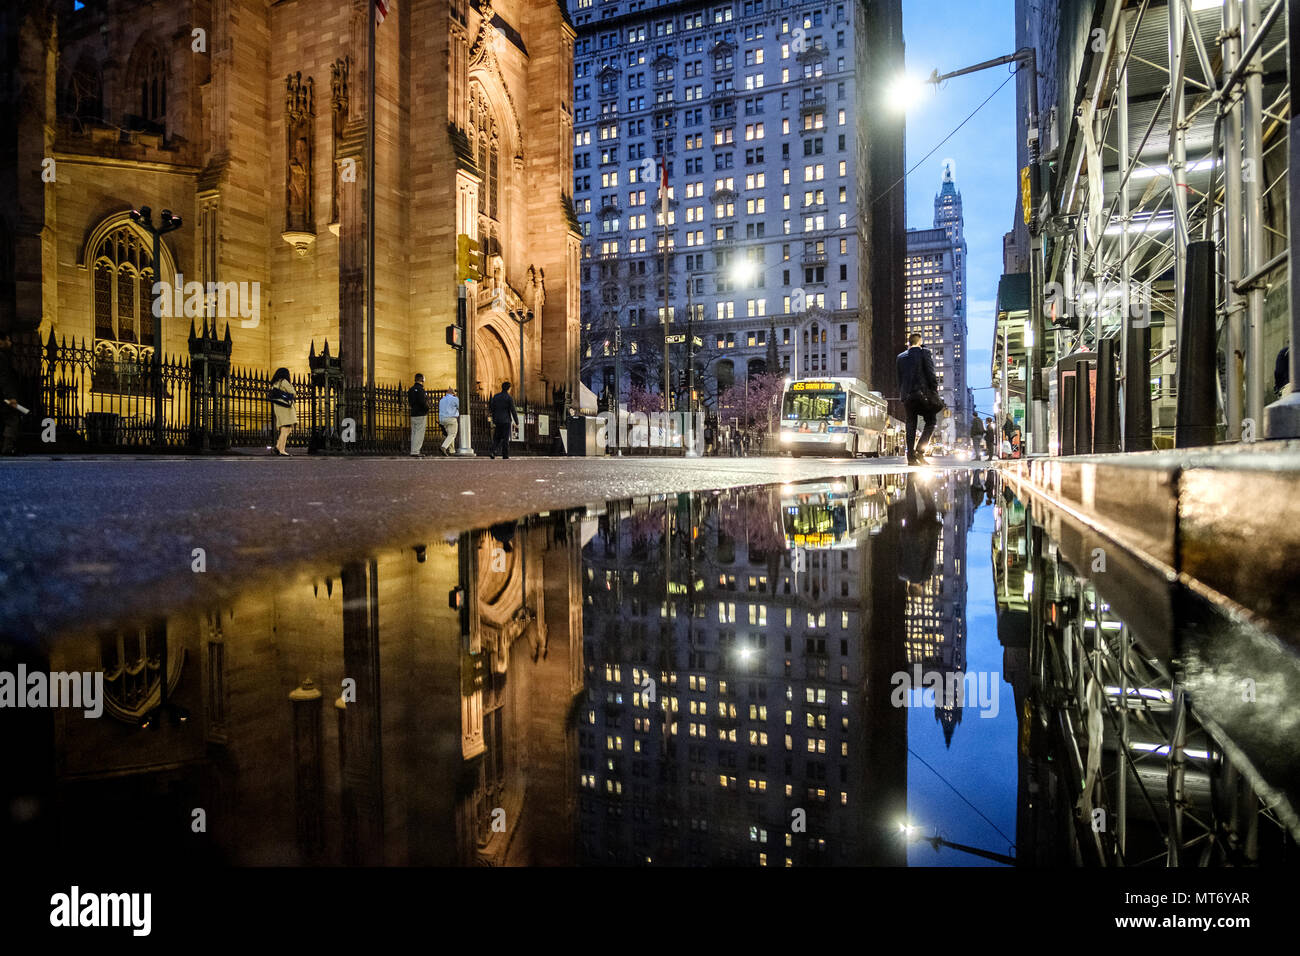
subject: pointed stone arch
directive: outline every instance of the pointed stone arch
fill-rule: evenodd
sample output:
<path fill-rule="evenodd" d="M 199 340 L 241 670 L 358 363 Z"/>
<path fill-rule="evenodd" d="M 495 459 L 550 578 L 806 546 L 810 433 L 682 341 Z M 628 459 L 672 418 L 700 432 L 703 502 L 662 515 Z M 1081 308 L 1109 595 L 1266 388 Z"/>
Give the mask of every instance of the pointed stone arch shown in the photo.
<path fill-rule="evenodd" d="M 137 117 L 138 124 L 155 125 L 165 131 L 167 124 L 167 89 L 170 70 L 170 63 L 165 48 L 146 34 L 138 40 L 127 62 L 126 80 L 122 100 L 122 113 L 127 117 Z M 127 122 L 128 126 L 137 125 Z"/>
<path fill-rule="evenodd" d="M 523 142 L 522 129 L 512 97 L 494 58 L 470 66 L 469 87 L 472 100 L 476 88 L 488 103 L 504 138 L 504 153 L 512 158 L 517 164 L 523 161 Z"/>
<path fill-rule="evenodd" d="M 152 240 L 148 233 L 132 221 L 130 208 L 110 214 L 97 222 L 87 231 L 77 254 L 76 265 L 83 271 L 88 269 L 103 241 L 109 234 L 123 227 L 127 227 L 151 246 Z M 175 259 L 165 240 L 160 243 L 161 277 L 164 281 L 173 282 L 176 272 Z"/>
<path fill-rule="evenodd" d="M 517 376 L 518 362 L 517 348 L 513 343 L 514 339 L 506 325 L 512 324 L 508 318 L 495 310 L 479 314 L 479 324 L 475 332 L 474 347 L 475 377 L 481 394 L 490 395 L 499 390 L 502 381 L 514 381 Z M 514 395 L 519 387 L 516 382 Z"/>

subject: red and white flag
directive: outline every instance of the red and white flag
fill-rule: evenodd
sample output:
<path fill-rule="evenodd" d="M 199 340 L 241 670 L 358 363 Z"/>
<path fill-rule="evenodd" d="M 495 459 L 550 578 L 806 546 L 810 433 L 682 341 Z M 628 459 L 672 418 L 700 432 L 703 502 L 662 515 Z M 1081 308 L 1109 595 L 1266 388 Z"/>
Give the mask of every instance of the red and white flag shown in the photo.
<path fill-rule="evenodd" d="M 388 0 L 375 0 L 375 18 L 376 26 L 381 25 L 388 14 L 389 10 L 389 5 Z"/>
<path fill-rule="evenodd" d="M 661 182 L 660 180 L 661 191 L 660 195 L 662 200 L 667 201 L 669 187 L 668 182 L 667 163 L 666 158 L 661 157 L 660 161 L 661 175 Z"/>

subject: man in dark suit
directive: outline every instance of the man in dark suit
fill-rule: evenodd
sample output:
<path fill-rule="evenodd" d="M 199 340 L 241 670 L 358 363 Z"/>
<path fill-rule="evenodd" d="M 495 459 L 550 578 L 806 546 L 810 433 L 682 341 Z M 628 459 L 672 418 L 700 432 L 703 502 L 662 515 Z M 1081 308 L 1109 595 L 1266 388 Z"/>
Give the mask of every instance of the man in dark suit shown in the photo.
<path fill-rule="evenodd" d="M 518 423 L 516 407 L 509 393 L 512 384 L 508 381 L 504 381 L 501 390 L 489 400 L 488 410 L 494 428 L 492 450 L 489 454 L 494 460 L 499 449 L 504 460 L 509 458 L 509 444 L 512 426 Z"/>
<path fill-rule="evenodd" d="M 938 409 L 932 407 L 927 398 L 927 392 L 937 395 L 938 381 L 931 352 L 921 346 L 922 336 L 914 332 L 909 337 L 909 348 L 897 356 L 897 366 L 900 394 L 904 404 L 907 460 L 909 464 L 927 464 L 923 453 L 934 431 Z M 924 418 L 924 429 L 916 442 L 916 416 Z"/>

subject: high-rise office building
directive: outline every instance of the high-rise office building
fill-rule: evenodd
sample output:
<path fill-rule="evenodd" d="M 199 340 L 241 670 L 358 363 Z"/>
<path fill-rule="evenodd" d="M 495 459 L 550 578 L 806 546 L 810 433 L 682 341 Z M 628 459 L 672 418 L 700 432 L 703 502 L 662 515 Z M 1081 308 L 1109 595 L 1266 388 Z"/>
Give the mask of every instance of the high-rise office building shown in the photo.
<path fill-rule="evenodd" d="M 966 371 L 966 350 L 967 328 L 964 301 L 966 243 L 964 239 L 961 198 L 953 183 L 950 165 L 945 167 L 941 189 L 935 200 L 934 228 L 908 230 L 905 268 L 907 333 L 921 333 L 924 346 L 932 351 L 946 409 L 939 423 L 937 434 L 947 443 L 966 437 L 971 414 Z"/>
<path fill-rule="evenodd" d="M 611 388 L 621 363 L 622 387 L 663 388 L 663 320 L 702 343 L 693 347 L 697 389 L 707 402 L 720 391 L 770 369 L 772 340 L 780 369 L 792 374 L 832 374 L 887 379 L 872 386 L 892 395 L 892 358 L 902 334 L 902 186 L 889 188 L 902 164 L 902 126 L 858 82 L 902 61 L 901 16 L 897 0 L 692 2 L 569 0 L 575 30 L 575 213 L 582 232 L 583 380 L 598 393 Z M 686 364 L 687 341 L 669 348 L 674 372 Z M 659 191 L 666 180 L 669 196 L 666 224 Z"/>
<path fill-rule="evenodd" d="M 956 190 L 952 162 L 945 162 L 941 182 L 941 188 L 934 201 L 934 226 L 943 228 L 953 243 L 955 310 L 964 321 L 967 317 L 965 296 L 967 244 L 964 235 L 964 220 L 961 194 Z"/>

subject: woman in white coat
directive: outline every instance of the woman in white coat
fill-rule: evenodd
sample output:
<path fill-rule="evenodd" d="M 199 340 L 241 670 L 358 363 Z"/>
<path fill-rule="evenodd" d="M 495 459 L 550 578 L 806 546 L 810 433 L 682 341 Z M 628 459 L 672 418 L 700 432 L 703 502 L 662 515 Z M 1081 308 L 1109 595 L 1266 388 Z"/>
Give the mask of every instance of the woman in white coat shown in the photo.
<path fill-rule="evenodd" d="M 297 421 L 297 414 L 294 406 L 295 394 L 288 368 L 281 367 L 274 373 L 270 388 L 270 397 L 273 409 L 275 426 L 278 434 L 274 450 L 278 456 L 290 457 L 286 449 L 288 437 Z"/>

